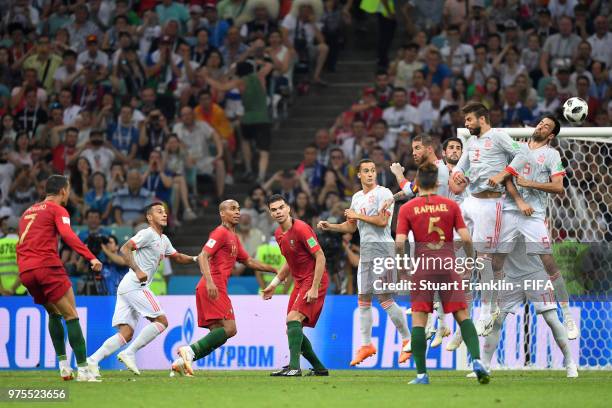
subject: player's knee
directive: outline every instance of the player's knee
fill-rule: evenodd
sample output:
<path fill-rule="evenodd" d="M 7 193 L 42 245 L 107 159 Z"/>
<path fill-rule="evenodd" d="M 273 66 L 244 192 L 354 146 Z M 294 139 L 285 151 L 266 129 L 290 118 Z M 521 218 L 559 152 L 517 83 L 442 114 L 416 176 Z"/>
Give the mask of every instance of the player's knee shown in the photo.
<path fill-rule="evenodd" d="M 119 332 L 121 336 L 122 336 L 126 343 L 130 342 L 132 340 L 134 332 L 133 328 L 128 325 L 121 325 L 119 329 Z"/>
<path fill-rule="evenodd" d="M 164 331 L 166 327 L 167 329 L 168 323 L 167 316 L 163 315 L 158 317 L 155 319 L 155 322 L 160 324 L 164 326 Z"/>
<path fill-rule="evenodd" d="M 371 307 L 372 303 L 372 299 L 371 295 L 358 295 L 358 306 L 361 307 Z"/>
<path fill-rule="evenodd" d="M 237 332 L 237 328 L 235 324 L 228 324 L 223 326 L 227 337 L 230 338 L 236 336 Z"/>

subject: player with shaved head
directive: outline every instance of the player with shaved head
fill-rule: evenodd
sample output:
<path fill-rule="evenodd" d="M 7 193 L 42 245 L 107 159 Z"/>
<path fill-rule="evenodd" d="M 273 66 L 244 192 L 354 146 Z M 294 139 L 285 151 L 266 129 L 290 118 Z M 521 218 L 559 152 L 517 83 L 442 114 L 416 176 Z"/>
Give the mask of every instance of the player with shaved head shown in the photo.
<path fill-rule="evenodd" d="M 212 231 L 198 258 L 200 270 L 203 275 L 196 288 L 196 301 L 198 316 L 198 326 L 210 329 L 206 336 L 188 346 L 179 347 L 178 353 L 180 357 L 173 362 L 171 371 L 188 376 L 193 376 L 192 362 L 208 355 L 221 346 L 230 338 L 236 335 L 237 331 L 233 308 L 227 290 L 227 283 L 234 265 L 237 261 L 254 270 L 277 273 L 275 268 L 249 257 L 235 232 L 235 228 L 240 218 L 240 205 L 234 200 L 225 200 L 219 206 L 221 225 Z"/>

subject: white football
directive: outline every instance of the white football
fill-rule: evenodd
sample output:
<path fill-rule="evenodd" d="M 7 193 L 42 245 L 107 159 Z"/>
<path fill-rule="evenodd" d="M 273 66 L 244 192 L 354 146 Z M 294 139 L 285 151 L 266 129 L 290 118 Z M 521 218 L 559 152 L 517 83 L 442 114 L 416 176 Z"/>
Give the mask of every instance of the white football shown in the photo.
<path fill-rule="evenodd" d="M 563 115 L 567 121 L 573 124 L 581 124 L 586 118 L 588 114 L 588 105 L 586 101 L 578 97 L 573 97 L 566 100 L 563 106 Z"/>

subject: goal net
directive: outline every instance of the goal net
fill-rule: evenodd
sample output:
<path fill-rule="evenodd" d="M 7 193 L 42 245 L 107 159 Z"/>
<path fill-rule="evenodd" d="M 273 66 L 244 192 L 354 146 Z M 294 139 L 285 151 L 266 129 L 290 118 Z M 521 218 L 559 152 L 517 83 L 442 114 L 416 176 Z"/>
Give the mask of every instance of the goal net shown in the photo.
<path fill-rule="evenodd" d="M 612 258 L 612 173 L 609 167 L 612 163 L 612 128 L 563 128 L 553 145 L 560 153 L 567 174 L 564 180 L 565 193 L 549 197 L 547 220 L 555 259 L 564 277 L 569 294 L 572 314 L 580 330 L 579 338 L 569 342 L 574 358 L 582 369 L 612 369 Z M 552 333 L 541 316 L 536 315 L 534 305 L 525 305 L 506 317 L 497 352 L 492 361 L 492 367 L 513 369 L 528 368 L 563 368 L 563 357 L 554 340 Z M 513 138 L 525 142 L 534 129 L 505 129 Z M 466 129 L 460 129 L 460 135 L 469 136 Z M 474 316 L 478 316 L 479 311 L 476 306 Z M 467 362 L 458 356 L 458 361 Z"/>

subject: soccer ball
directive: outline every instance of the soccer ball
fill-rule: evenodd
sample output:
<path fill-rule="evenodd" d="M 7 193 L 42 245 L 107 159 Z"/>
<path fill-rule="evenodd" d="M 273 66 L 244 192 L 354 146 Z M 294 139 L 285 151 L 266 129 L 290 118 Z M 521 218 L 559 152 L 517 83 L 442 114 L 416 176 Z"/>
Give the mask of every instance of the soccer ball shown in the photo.
<path fill-rule="evenodd" d="M 573 97 L 566 100 L 563 106 L 563 115 L 567 121 L 573 124 L 581 124 L 586 118 L 588 114 L 588 105 L 586 101 L 578 97 Z"/>

